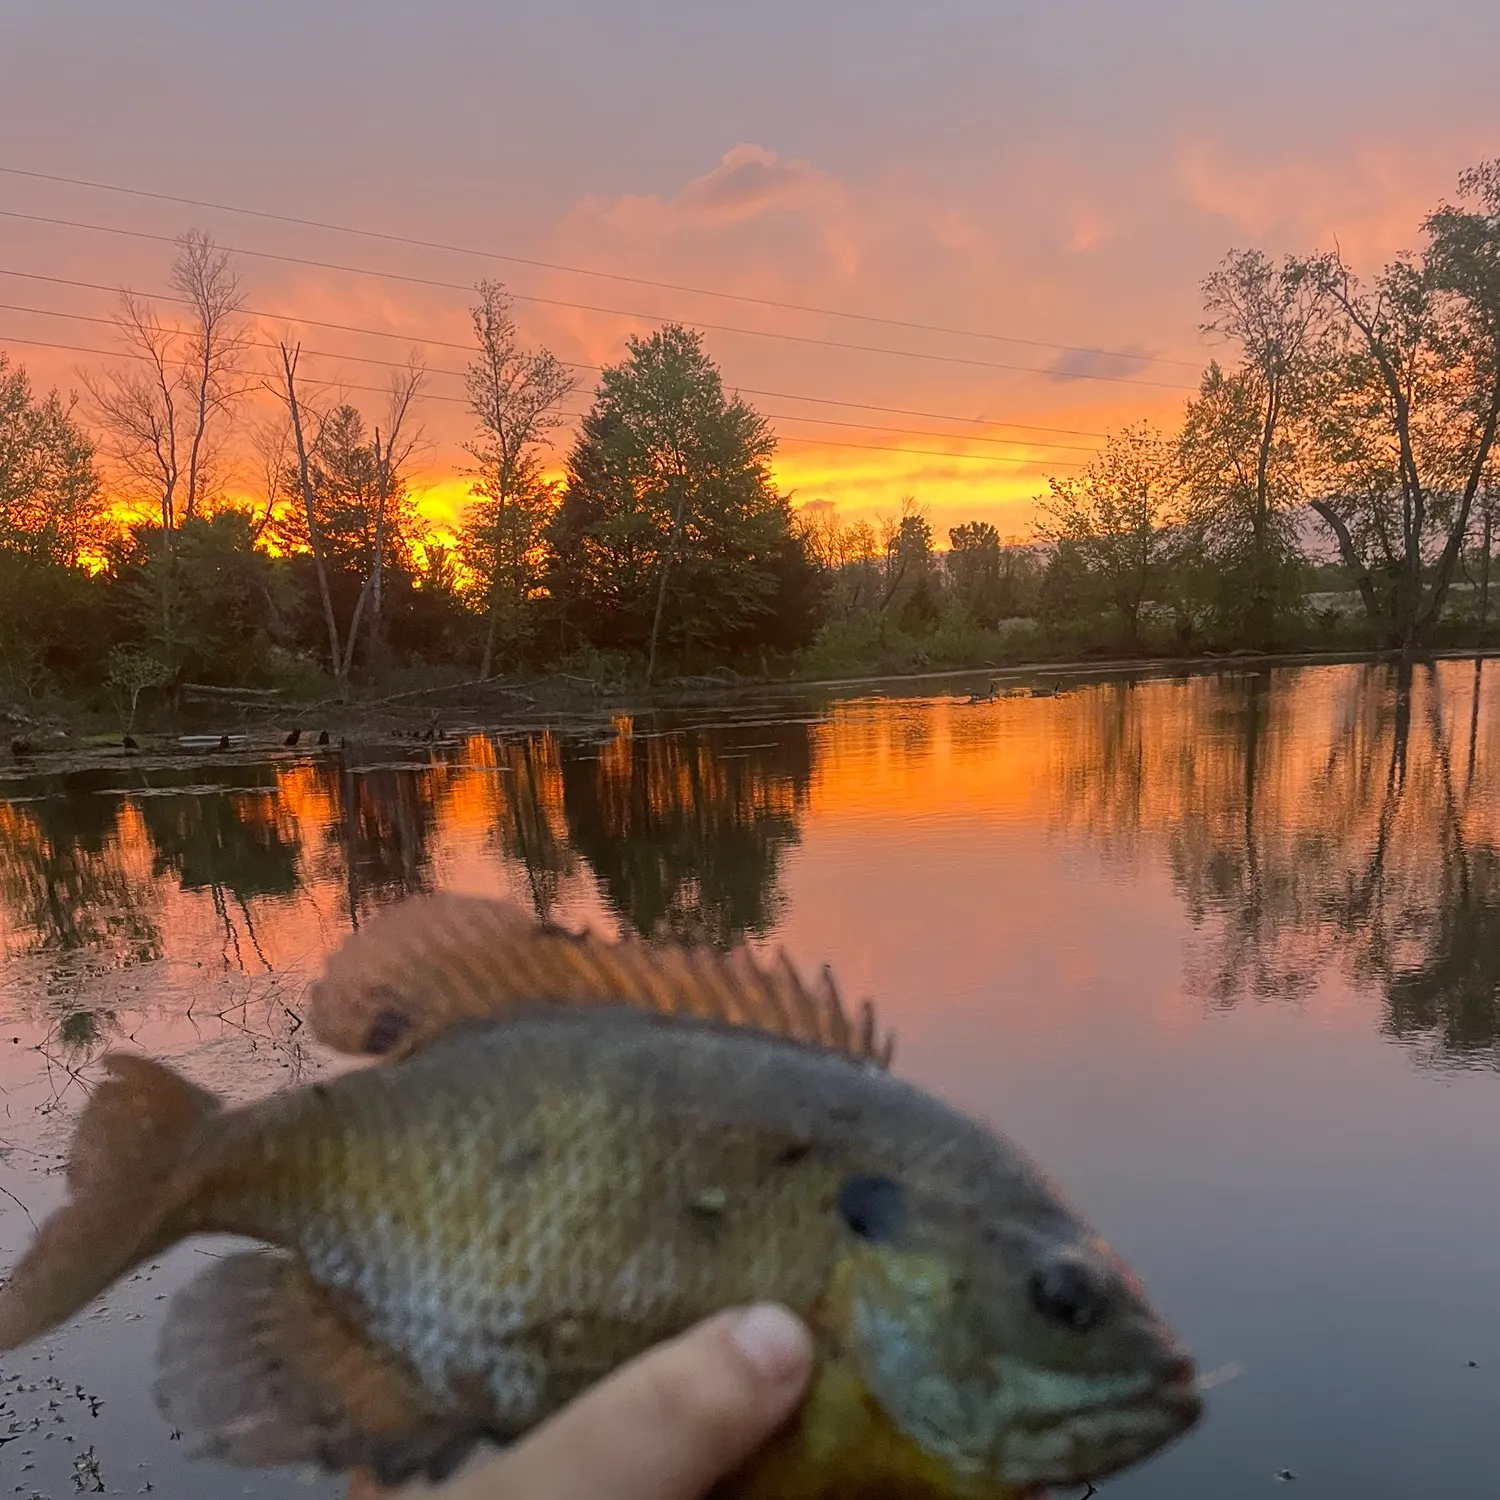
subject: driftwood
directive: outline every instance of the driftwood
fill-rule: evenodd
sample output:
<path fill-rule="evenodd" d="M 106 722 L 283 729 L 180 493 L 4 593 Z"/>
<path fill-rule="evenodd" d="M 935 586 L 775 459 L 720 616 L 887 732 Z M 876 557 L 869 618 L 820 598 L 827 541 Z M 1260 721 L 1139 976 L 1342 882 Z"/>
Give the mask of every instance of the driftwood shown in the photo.
<path fill-rule="evenodd" d="M 257 689 L 246 687 L 230 687 L 191 683 L 184 683 L 181 690 L 185 695 L 193 697 L 232 698 L 252 700 L 273 700 L 283 693 L 282 688 Z"/>

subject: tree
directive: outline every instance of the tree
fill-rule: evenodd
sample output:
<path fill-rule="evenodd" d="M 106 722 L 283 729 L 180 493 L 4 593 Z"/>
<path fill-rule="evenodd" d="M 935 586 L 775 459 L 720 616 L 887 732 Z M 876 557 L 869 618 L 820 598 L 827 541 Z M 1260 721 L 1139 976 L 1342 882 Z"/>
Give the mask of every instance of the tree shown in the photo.
<path fill-rule="evenodd" d="M 1054 544 L 1081 578 L 1096 586 L 1119 616 L 1130 646 L 1140 644 L 1142 606 L 1161 592 L 1180 537 L 1174 526 L 1180 482 L 1172 449 L 1157 430 L 1142 422 L 1115 435 L 1076 478 L 1049 479 L 1050 497 L 1039 501 L 1037 535 Z"/>
<path fill-rule="evenodd" d="M 1317 433 L 1324 494 L 1311 504 L 1333 535 L 1372 623 L 1385 643 L 1407 649 L 1428 637 L 1440 616 L 1471 524 L 1475 501 L 1489 471 L 1500 418 L 1500 160 L 1462 174 L 1459 192 L 1476 207 L 1441 206 L 1423 221 L 1428 243 L 1420 256 L 1402 256 L 1365 286 L 1335 251 L 1312 257 L 1297 268 L 1325 301 L 1332 315 Z"/>
<path fill-rule="evenodd" d="M 805 503 L 794 513 L 793 524 L 805 556 L 825 574 L 828 607 L 846 619 L 875 607 L 880 597 L 880 541 L 870 521 L 845 522 L 832 501 L 816 500 Z"/>
<path fill-rule="evenodd" d="M 1240 366 L 1228 371 L 1212 363 L 1188 409 L 1179 446 L 1192 524 L 1218 585 L 1213 603 L 1222 625 L 1234 638 L 1272 645 L 1288 595 L 1289 570 L 1298 553 L 1293 514 L 1303 498 L 1301 433 L 1326 314 L 1326 305 L 1293 260 L 1276 267 L 1262 252 L 1233 250 L 1204 282 L 1205 334 L 1217 334 L 1240 346 Z"/>
<path fill-rule="evenodd" d="M 1176 450 L 1183 477 L 1184 520 L 1208 606 L 1225 637 L 1264 648 L 1274 645 L 1287 619 L 1300 605 L 1298 569 L 1301 553 L 1296 518 L 1303 496 L 1303 451 L 1284 416 L 1276 416 L 1260 375 L 1250 367 L 1226 372 L 1214 361 L 1202 378 L 1198 393 L 1188 403 Z"/>
<path fill-rule="evenodd" d="M 412 409 L 425 377 L 415 360 L 390 379 L 385 436 L 377 426 L 372 434 L 359 410 L 346 402 L 325 411 L 309 404 L 297 383 L 298 351 L 283 344 L 281 393 L 291 424 L 296 465 L 286 484 L 300 496 L 301 506 L 286 508 L 272 525 L 277 542 L 285 550 L 310 554 L 328 638 L 331 669 L 341 693 L 347 689 L 363 621 L 369 620 L 367 658 L 379 655 L 385 573 L 391 563 L 410 571 L 413 545 L 420 530 L 420 518 L 400 472 L 419 441 L 411 426 Z"/>
<path fill-rule="evenodd" d="M 280 393 L 285 401 L 293 435 L 296 460 L 297 493 L 301 498 L 306 547 L 312 558 L 325 627 L 327 632 L 330 667 L 342 696 L 347 686 L 342 670 L 343 657 L 318 512 L 318 505 L 313 483 L 310 451 L 316 441 L 317 428 L 309 425 L 318 421 L 316 407 L 305 407 L 298 383 L 300 344 L 291 348 L 283 341 L 278 345 L 281 367 Z"/>
<path fill-rule="evenodd" d="M 105 685 L 117 709 L 123 734 L 128 736 L 133 732 L 141 694 L 149 688 L 165 686 L 171 680 L 171 672 L 167 665 L 151 654 L 129 646 L 116 646 L 109 654 L 106 664 Z"/>
<path fill-rule="evenodd" d="M 718 370 L 702 349 L 700 335 L 672 324 L 647 338 L 633 338 L 625 361 L 606 370 L 570 456 L 564 498 L 548 530 L 548 590 L 571 637 L 591 644 L 643 651 L 650 680 L 663 645 L 681 654 L 727 652 L 768 643 L 786 644 L 775 628 L 781 606 L 814 572 L 793 529 L 790 505 L 773 487 L 768 467 L 775 441 L 765 421 L 741 399 L 726 397 Z"/>
<path fill-rule="evenodd" d="M 392 375 L 389 384 L 385 443 L 377 426 L 372 441 L 375 476 L 376 500 L 372 563 L 368 581 L 368 596 L 363 586 L 350 628 L 350 654 L 358 634 L 360 605 L 368 597 L 370 624 L 370 656 L 377 659 L 383 647 L 384 609 L 383 588 L 387 557 L 393 540 L 398 546 L 408 573 L 411 567 L 410 542 L 418 526 L 415 504 L 407 494 L 403 472 L 421 438 L 411 425 L 411 408 L 424 383 L 425 373 L 413 355 L 404 373 Z"/>
<path fill-rule="evenodd" d="M 999 533 L 992 524 L 985 522 L 967 522 L 949 529 L 949 567 L 954 588 L 959 600 L 975 622 L 987 628 L 995 628 L 1004 608 L 1001 592 L 1002 552 Z"/>
<path fill-rule="evenodd" d="M 187 308 L 183 323 L 163 323 L 152 303 L 123 291 L 115 320 L 128 360 L 124 367 L 84 378 L 124 487 L 153 504 L 168 545 L 179 522 L 196 517 L 211 497 L 223 420 L 246 389 L 242 367 L 247 338 L 238 320 L 243 301 L 239 275 L 228 252 L 218 249 L 209 235 L 193 230 L 182 236 L 168 275 L 174 302 Z"/>
<path fill-rule="evenodd" d="M 939 588 L 933 566 L 932 529 L 921 508 L 912 496 L 904 496 L 899 517 L 885 521 L 882 526 L 885 562 L 885 576 L 880 609 L 898 619 L 903 626 L 919 628 L 929 624 L 938 616 L 940 606 Z"/>
<path fill-rule="evenodd" d="M 233 686 L 266 681 L 274 650 L 285 635 L 284 565 L 252 545 L 253 518 L 242 510 L 228 509 L 180 523 L 169 543 L 158 525 L 140 525 L 113 561 L 110 580 L 123 599 L 136 640 L 166 667 L 171 682 L 197 681 Z M 163 638 L 158 604 L 164 593 L 163 574 L 169 576 L 172 601 L 170 637 Z"/>
<path fill-rule="evenodd" d="M 5 352 L 0 352 L 0 549 L 18 552 L 58 566 L 75 566 L 83 555 L 98 552 L 107 526 L 91 442 L 73 417 L 73 402 L 64 403 L 55 390 L 40 402 L 35 399 L 24 367 L 12 366 Z"/>
<path fill-rule="evenodd" d="M 94 593 L 82 563 L 97 557 L 106 549 L 110 530 L 89 440 L 74 418 L 72 402 L 65 403 L 55 391 L 38 401 L 25 372 L 0 352 L 0 693 L 30 698 L 47 690 L 58 679 L 96 668 L 100 652 Z"/>
<path fill-rule="evenodd" d="M 532 352 L 521 347 L 507 297 L 499 284 L 482 280 L 471 316 L 479 354 L 467 367 L 464 384 L 479 433 L 465 447 L 476 463 L 473 501 L 467 509 L 459 537 L 462 560 L 475 579 L 487 622 L 479 676 L 491 676 L 497 642 L 502 633 L 514 644 L 522 644 L 529 630 L 528 606 L 538 590 L 544 560 L 543 533 L 556 504 L 556 489 L 541 477 L 541 448 L 563 419 L 558 407 L 575 386 L 574 378 L 546 349 Z"/>

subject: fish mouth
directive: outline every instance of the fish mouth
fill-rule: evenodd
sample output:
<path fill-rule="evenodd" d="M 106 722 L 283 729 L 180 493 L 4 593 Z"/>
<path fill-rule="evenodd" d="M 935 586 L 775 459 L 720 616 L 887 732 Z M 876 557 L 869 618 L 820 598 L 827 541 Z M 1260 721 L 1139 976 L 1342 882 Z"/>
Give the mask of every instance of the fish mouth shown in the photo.
<path fill-rule="evenodd" d="M 1187 1363 L 1131 1393 L 1118 1393 L 1048 1414 L 1047 1418 L 1007 1443 L 1006 1466 L 1015 1476 L 1022 1500 L 1041 1500 L 1053 1486 L 1101 1482 L 1148 1458 L 1192 1429 L 1203 1416 L 1204 1400 L 1194 1367 Z"/>

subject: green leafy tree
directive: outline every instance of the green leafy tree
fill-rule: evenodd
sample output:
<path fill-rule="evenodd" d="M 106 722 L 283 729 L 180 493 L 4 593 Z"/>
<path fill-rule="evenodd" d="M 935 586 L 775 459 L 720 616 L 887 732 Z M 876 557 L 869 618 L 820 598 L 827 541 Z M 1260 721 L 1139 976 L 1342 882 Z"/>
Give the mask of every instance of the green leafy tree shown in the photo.
<path fill-rule="evenodd" d="M 106 662 L 105 684 L 118 713 L 123 734 L 133 733 L 141 694 L 149 689 L 165 686 L 171 679 L 170 668 L 156 656 L 129 646 L 117 646 L 111 650 Z"/>
<path fill-rule="evenodd" d="M 419 548 L 416 569 L 412 574 L 394 573 L 388 602 L 390 643 L 393 654 L 427 664 L 471 660 L 478 641 L 478 624 L 468 604 L 454 551 L 441 543 L 428 541 Z"/>
<path fill-rule="evenodd" d="M 955 598 L 975 622 L 986 628 L 993 628 L 1003 619 L 1021 616 L 1034 607 L 1040 569 L 1033 547 L 1003 542 L 997 529 L 988 522 L 967 522 L 950 529 L 948 567 Z"/>
<path fill-rule="evenodd" d="M 503 288 L 485 280 L 470 314 L 479 353 L 465 371 L 465 388 L 478 433 L 465 447 L 475 461 L 473 499 L 464 516 L 459 541 L 461 556 L 487 620 L 479 676 L 490 677 L 498 645 L 504 640 L 512 654 L 525 646 L 532 632 L 532 605 L 539 593 L 545 560 L 543 541 L 546 525 L 557 505 L 557 489 L 543 477 L 542 457 L 547 439 L 563 419 L 558 407 L 575 386 L 574 378 L 548 350 L 530 351 L 521 345 Z"/>
<path fill-rule="evenodd" d="M 93 675 L 100 657 L 96 593 L 82 564 L 105 550 L 110 531 L 90 441 L 73 416 L 73 407 L 54 392 L 37 400 L 24 370 L 0 351 L 0 694 L 29 698 L 38 696 L 65 680 Z"/>
<path fill-rule="evenodd" d="M 648 681 L 664 648 L 681 657 L 720 655 L 768 644 L 789 645 L 787 619 L 793 619 L 792 635 L 811 632 L 814 569 L 793 526 L 790 505 L 774 488 L 768 471 L 775 440 L 764 419 L 738 397 L 730 398 L 697 333 L 672 324 L 647 338 L 632 338 L 627 359 L 606 370 L 569 459 L 566 492 L 549 529 L 548 591 L 571 639 L 596 646 L 630 648 L 645 653 Z"/>
<path fill-rule="evenodd" d="M 949 529 L 949 569 L 957 598 L 975 622 L 992 629 L 1001 618 L 1004 606 L 1002 595 L 1002 548 L 998 530 L 988 522 L 967 522 Z"/>
<path fill-rule="evenodd" d="M 73 417 L 73 402 L 64 403 L 55 390 L 41 400 L 35 399 L 24 367 L 12 366 L 7 355 L 0 350 L 0 547 L 61 566 L 74 566 L 85 556 L 97 553 L 108 530 L 92 442 Z"/>
<path fill-rule="evenodd" d="M 932 529 L 914 497 L 903 497 L 900 516 L 883 523 L 885 576 L 880 609 L 907 629 L 920 631 L 936 620 L 941 608 L 941 592 L 934 565 Z"/>
<path fill-rule="evenodd" d="M 1292 260 L 1276 266 L 1260 251 L 1232 251 L 1203 284 L 1206 335 L 1219 335 L 1239 347 L 1241 358 L 1233 369 L 1212 362 L 1187 410 L 1179 446 L 1190 526 L 1201 549 L 1202 577 L 1213 581 L 1208 602 L 1224 634 L 1262 646 L 1273 645 L 1295 601 L 1299 551 L 1294 516 L 1304 499 L 1304 431 L 1326 311 L 1323 300 Z"/>
<path fill-rule="evenodd" d="M 1245 368 L 1227 372 L 1214 362 L 1203 376 L 1197 395 L 1189 401 L 1177 445 L 1182 474 L 1186 540 L 1192 544 L 1183 560 L 1221 636 L 1265 649 L 1275 645 L 1300 607 L 1302 557 L 1296 520 L 1304 496 L 1302 450 L 1289 425 L 1278 422 L 1278 431 L 1267 441 L 1267 407 L 1259 375 Z"/>
<path fill-rule="evenodd" d="M 1037 532 L 1066 558 L 1070 593 L 1085 596 L 1093 589 L 1116 613 L 1130 647 L 1141 643 L 1144 605 L 1163 597 L 1182 537 L 1178 528 L 1180 480 L 1172 447 L 1151 425 L 1142 422 L 1115 434 L 1078 477 L 1049 480 L 1050 496 L 1038 503 Z"/>
<path fill-rule="evenodd" d="M 1500 160 L 1462 174 L 1459 189 L 1468 206 L 1444 205 L 1426 217 L 1424 252 L 1399 258 L 1365 285 L 1334 251 L 1307 259 L 1298 268 L 1329 308 L 1331 322 L 1316 409 L 1320 496 L 1310 503 L 1333 535 L 1374 629 L 1388 645 L 1408 648 L 1428 638 L 1442 613 L 1483 486 L 1490 475 L 1500 417 Z"/>
<path fill-rule="evenodd" d="M 285 638 L 287 606 L 285 568 L 253 545 L 253 520 L 245 511 L 228 510 L 180 523 L 169 546 L 157 526 L 138 527 L 113 565 L 113 583 L 122 596 L 135 640 L 169 670 L 172 683 L 192 681 L 230 685 L 253 684 L 267 680 L 276 647 Z M 162 638 L 160 600 L 170 598 L 171 636 Z"/>

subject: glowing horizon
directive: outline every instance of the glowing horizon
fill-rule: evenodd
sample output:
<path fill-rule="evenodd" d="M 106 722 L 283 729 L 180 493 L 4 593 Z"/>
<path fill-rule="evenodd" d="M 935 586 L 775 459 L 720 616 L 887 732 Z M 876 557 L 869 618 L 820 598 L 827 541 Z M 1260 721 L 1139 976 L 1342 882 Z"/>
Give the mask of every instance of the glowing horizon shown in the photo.
<path fill-rule="evenodd" d="M 108 348 L 111 288 L 162 293 L 173 236 L 196 227 L 237 248 L 259 339 L 301 329 L 309 378 L 337 384 L 373 419 L 388 362 L 422 340 L 433 375 L 421 415 L 432 443 L 411 475 L 436 520 L 450 519 L 463 493 L 461 366 L 472 343 L 466 307 L 481 276 L 508 285 L 522 341 L 580 367 L 569 416 L 588 406 L 597 366 L 621 359 L 627 337 L 675 320 L 700 329 L 729 389 L 742 391 L 779 433 L 775 481 L 799 503 L 827 499 L 852 520 L 895 514 L 906 493 L 924 504 L 940 540 L 958 520 L 989 520 L 1009 536 L 1029 531 L 1034 497 L 1108 433 L 1141 418 L 1169 427 L 1216 347 L 1200 333 L 1199 283 L 1230 249 L 1258 245 L 1272 255 L 1333 245 L 1366 272 L 1417 243 L 1422 215 L 1454 191 L 1459 171 L 1498 150 L 1485 63 L 1500 43 L 1500 13 L 1473 0 L 1446 0 L 1368 29 L 1351 0 L 1276 0 L 1233 24 L 1176 0 L 1155 0 L 1080 27 L 1065 5 L 1021 19 L 972 0 L 956 0 L 937 24 L 895 13 L 860 29 L 856 67 L 827 68 L 852 35 L 839 15 L 786 6 L 729 19 L 711 47 L 690 26 L 574 27 L 543 11 L 502 39 L 493 10 L 456 0 L 472 44 L 453 50 L 418 13 L 388 17 L 378 53 L 354 62 L 332 17 L 247 12 L 242 33 L 210 10 L 178 19 L 172 90 L 108 88 L 100 80 L 149 75 L 161 60 L 148 28 L 69 24 L 66 7 L 25 7 L 0 56 L 0 121 L 13 152 L 0 166 L 143 190 L 139 196 L 0 171 L 0 341 L 43 388 L 71 388 L 92 356 L 38 345 Z M 227 49 L 275 58 L 288 98 L 279 111 L 217 86 Z M 441 112 L 371 111 L 369 99 L 442 97 Z M 503 77 L 508 119 L 546 122 L 537 131 L 500 129 L 488 102 Z M 152 192 L 287 216 L 266 218 L 164 200 Z M 1329 65 L 1357 32 L 1359 65 Z M 779 15 L 802 44 L 771 47 Z"/>

